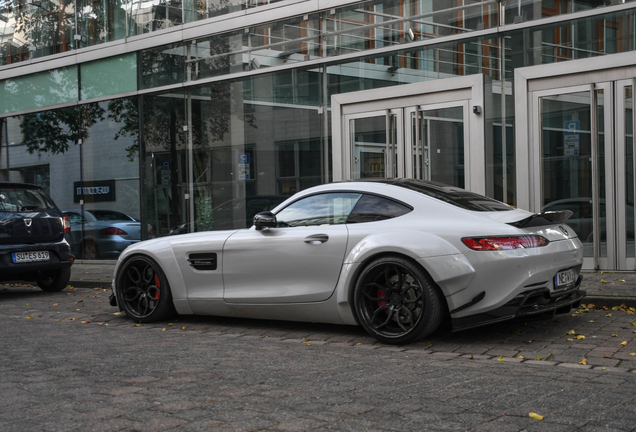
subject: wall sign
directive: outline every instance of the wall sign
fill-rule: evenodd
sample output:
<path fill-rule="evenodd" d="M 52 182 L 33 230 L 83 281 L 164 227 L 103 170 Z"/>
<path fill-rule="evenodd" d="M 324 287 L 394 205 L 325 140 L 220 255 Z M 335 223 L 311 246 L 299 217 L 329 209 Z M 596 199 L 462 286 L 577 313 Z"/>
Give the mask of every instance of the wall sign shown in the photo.
<path fill-rule="evenodd" d="M 116 201 L 116 197 L 115 180 L 102 180 L 100 181 L 85 181 L 82 189 L 81 182 L 74 182 L 74 202 L 78 204 L 82 198 L 84 203 L 99 202 Z"/>

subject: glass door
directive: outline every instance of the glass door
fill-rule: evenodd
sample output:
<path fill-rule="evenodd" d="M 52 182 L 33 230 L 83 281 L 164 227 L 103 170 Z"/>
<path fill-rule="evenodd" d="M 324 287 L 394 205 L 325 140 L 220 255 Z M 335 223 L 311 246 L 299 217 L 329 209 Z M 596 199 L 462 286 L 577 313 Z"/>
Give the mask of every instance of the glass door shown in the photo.
<path fill-rule="evenodd" d="M 470 149 L 469 142 L 469 128 L 464 126 L 468 116 L 468 101 L 457 101 L 441 104 L 423 105 L 406 109 L 406 116 L 408 123 L 406 142 L 410 143 L 406 160 L 407 164 L 406 169 L 410 177 L 438 182 L 464 188 L 466 187 L 466 166 L 465 159 Z"/>
<path fill-rule="evenodd" d="M 351 115 L 346 116 L 346 133 L 351 154 L 351 179 L 376 178 L 404 177 L 403 161 L 404 157 L 403 109 L 392 109 Z"/>
<path fill-rule="evenodd" d="M 611 82 L 560 89 L 534 92 L 535 134 L 538 140 L 537 150 L 539 173 L 535 199 L 535 208 L 545 211 L 569 210 L 574 213 L 567 223 L 577 234 L 584 246 L 585 268 L 613 268 L 615 259 L 613 179 L 612 172 L 612 126 Z"/>

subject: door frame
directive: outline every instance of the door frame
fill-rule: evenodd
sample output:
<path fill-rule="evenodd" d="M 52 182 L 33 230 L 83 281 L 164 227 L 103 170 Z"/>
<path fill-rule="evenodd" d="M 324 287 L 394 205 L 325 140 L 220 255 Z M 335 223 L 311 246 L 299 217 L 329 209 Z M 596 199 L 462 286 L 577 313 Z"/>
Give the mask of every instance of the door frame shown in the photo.
<path fill-rule="evenodd" d="M 624 179 L 624 139 L 621 135 L 624 124 L 620 105 L 623 99 L 619 97 L 619 83 L 624 80 L 633 80 L 636 76 L 636 67 L 633 52 L 605 56 L 601 62 L 598 58 L 583 59 L 514 69 L 515 127 L 515 142 L 517 207 L 534 212 L 540 211 L 541 192 L 540 139 L 537 126 L 540 122 L 536 96 L 540 92 L 568 93 L 568 89 L 578 87 L 593 91 L 601 88 L 605 91 L 605 166 L 606 184 L 610 184 L 606 196 L 606 216 L 608 245 L 607 258 L 585 259 L 584 269 L 627 270 L 635 270 L 636 260 L 625 258 L 625 247 L 616 233 L 624 226 Z"/>
<path fill-rule="evenodd" d="M 482 73 L 468 76 L 456 77 L 425 82 L 348 93 L 331 96 L 333 181 L 341 181 L 351 177 L 351 153 L 345 144 L 347 128 L 345 116 L 352 114 L 436 104 L 452 101 L 468 101 L 469 115 L 464 121 L 468 126 L 468 135 L 473 138 L 470 144 L 470 158 L 466 157 L 466 189 L 482 194 L 486 193 L 486 171 L 485 152 L 484 77 Z M 405 176 L 410 176 L 410 172 L 404 172 Z"/>

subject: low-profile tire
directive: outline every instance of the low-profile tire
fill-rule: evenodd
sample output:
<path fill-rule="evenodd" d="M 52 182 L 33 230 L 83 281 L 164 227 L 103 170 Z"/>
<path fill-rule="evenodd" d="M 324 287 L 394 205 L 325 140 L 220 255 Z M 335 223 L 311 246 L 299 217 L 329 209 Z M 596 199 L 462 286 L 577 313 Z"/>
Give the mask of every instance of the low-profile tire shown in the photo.
<path fill-rule="evenodd" d="M 354 294 L 354 308 L 359 322 L 366 331 L 381 342 L 400 345 L 414 342 L 434 332 L 439 326 L 443 318 L 441 297 L 437 287 L 428 274 L 412 261 L 400 256 L 388 256 L 379 258 L 369 263 L 363 270 L 357 279 Z"/>
<path fill-rule="evenodd" d="M 133 320 L 146 323 L 164 320 L 176 314 L 169 285 L 164 273 L 155 260 L 145 256 L 138 255 L 130 258 L 121 265 L 116 276 L 117 303 L 126 314 Z"/>
<path fill-rule="evenodd" d="M 88 260 L 97 260 L 99 257 L 99 253 L 97 247 L 97 246 L 94 241 L 90 240 L 88 240 L 84 242 L 83 249 L 83 259 Z"/>
<path fill-rule="evenodd" d="M 71 271 L 70 267 L 66 267 L 51 273 L 49 277 L 42 279 L 36 281 L 37 285 L 45 292 L 58 292 L 64 289 L 68 285 L 71 275 Z"/>

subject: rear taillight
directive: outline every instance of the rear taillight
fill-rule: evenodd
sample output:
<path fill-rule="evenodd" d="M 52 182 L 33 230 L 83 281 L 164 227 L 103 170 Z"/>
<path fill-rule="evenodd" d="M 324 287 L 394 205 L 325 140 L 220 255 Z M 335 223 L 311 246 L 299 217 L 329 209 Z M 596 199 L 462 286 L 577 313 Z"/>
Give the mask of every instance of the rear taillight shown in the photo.
<path fill-rule="evenodd" d="M 463 238 L 462 241 L 466 246 L 473 250 L 482 251 L 505 250 L 540 247 L 545 246 L 549 244 L 549 240 L 544 237 L 537 235 L 527 235 L 523 236 L 491 237 Z"/>
<path fill-rule="evenodd" d="M 123 230 L 120 229 L 115 227 L 110 227 L 100 230 L 99 233 L 101 235 L 128 235 L 128 233 Z"/>
<path fill-rule="evenodd" d="M 71 232 L 71 224 L 68 215 L 63 215 L 62 220 L 63 218 L 64 233 L 67 234 Z"/>

